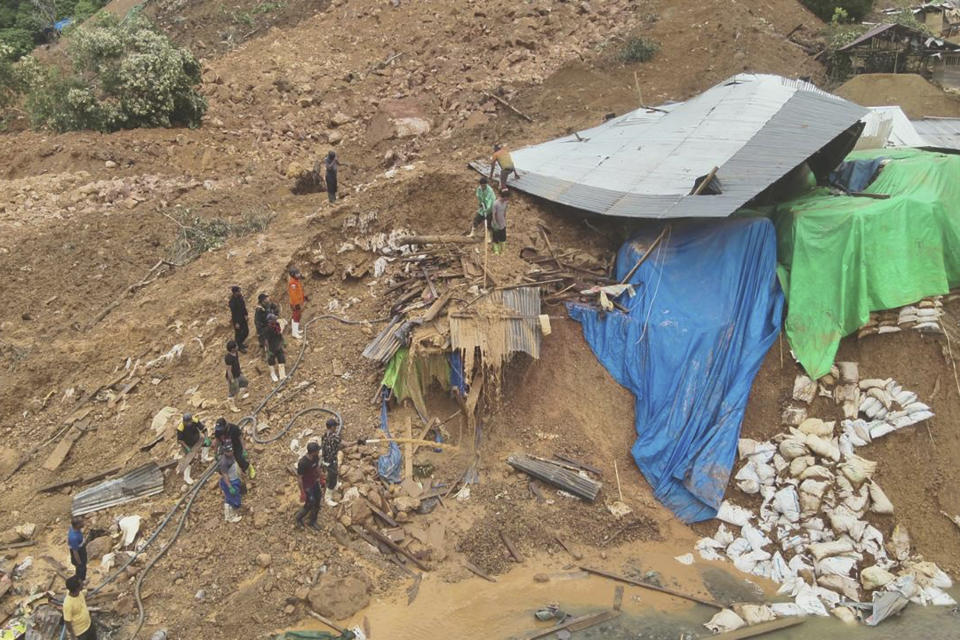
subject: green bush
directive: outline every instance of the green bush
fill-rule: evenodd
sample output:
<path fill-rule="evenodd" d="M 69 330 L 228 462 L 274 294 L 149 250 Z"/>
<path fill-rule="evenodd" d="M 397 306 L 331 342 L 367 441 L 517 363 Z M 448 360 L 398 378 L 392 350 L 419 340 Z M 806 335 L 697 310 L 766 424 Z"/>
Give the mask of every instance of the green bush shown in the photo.
<path fill-rule="evenodd" d="M 6 45 L 7 49 L 4 55 L 7 59 L 15 60 L 31 52 L 35 45 L 33 35 L 29 30 L 21 28 L 5 28 L 0 30 L 0 44 Z"/>
<path fill-rule="evenodd" d="M 620 51 L 620 60 L 627 63 L 642 62 L 646 62 L 652 59 L 660 47 L 659 43 L 655 41 L 641 37 L 632 37 L 627 39 Z"/>
<path fill-rule="evenodd" d="M 801 0 L 801 3 L 824 21 L 829 22 L 833 19 L 837 9 L 842 10 L 850 21 L 859 21 L 873 9 L 874 0 Z"/>
<path fill-rule="evenodd" d="M 207 104 L 197 90 L 201 80 L 200 65 L 189 51 L 175 46 L 140 16 L 120 23 L 110 16 L 76 28 L 69 40 L 68 50 L 73 71 L 63 72 L 49 69 L 40 74 L 28 95 L 27 108 L 34 126 L 62 131 L 85 129 L 105 131 L 143 127 L 199 126 Z"/>

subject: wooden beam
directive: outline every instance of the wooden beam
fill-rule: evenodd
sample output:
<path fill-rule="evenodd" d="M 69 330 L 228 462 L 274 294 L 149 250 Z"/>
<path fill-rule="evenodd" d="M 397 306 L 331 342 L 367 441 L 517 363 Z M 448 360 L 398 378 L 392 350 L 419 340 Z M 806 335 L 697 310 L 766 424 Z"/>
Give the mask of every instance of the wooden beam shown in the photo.
<path fill-rule="evenodd" d="M 612 619 L 620 615 L 620 612 L 612 611 L 606 611 L 598 613 L 577 617 L 565 623 L 553 626 L 548 629 L 534 633 L 533 635 L 527 636 L 526 640 L 536 640 L 540 638 L 544 638 L 556 633 L 558 631 L 566 629 L 581 630 Z"/>
<path fill-rule="evenodd" d="M 404 468 L 404 477 L 411 479 L 413 478 L 413 448 L 412 443 L 413 439 L 412 432 L 412 419 L 408 416 L 405 422 L 406 441 L 404 444 L 404 452 L 403 456 Z"/>
<path fill-rule="evenodd" d="M 507 108 L 511 111 L 529 122 L 535 122 L 532 118 L 501 98 L 491 93 L 487 92 L 483 92 L 483 94 L 490 98 L 491 98 Z"/>
<path fill-rule="evenodd" d="M 675 590 L 650 584 L 590 567 L 581 566 L 580 569 L 589 573 L 617 581 L 662 593 L 715 608 L 720 609 L 725 609 L 724 605 L 716 602 L 689 595 Z"/>
<path fill-rule="evenodd" d="M 465 558 L 463 561 L 463 566 L 476 575 L 488 581 L 493 582 L 497 582 L 497 580 L 486 573 L 474 564 Z"/>
<path fill-rule="evenodd" d="M 582 554 L 575 551 L 572 547 L 568 546 L 564 540 L 558 536 L 554 536 L 556 542 L 576 560 L 578 561 L 583 558 Z"/>
<path fill-rule="evenodd" d="M 755 637 L 779 630 L 796 626 L 804 623 L 806 618 L 800 617 L 790 617 L 748 626 L 732 631 L 713 636 L 711 637 L 716 640 L 742 640 Z"/>
<path fill-rule="evenodd" d="M 653 251 L 661 242 L 670 227 L 669 223 L 662 229 L 660 233 L 647 249 L 637 262 L 620 282 L 619 284 L 623 284 L 627 283 L 637 270 L 647 259 L 651 255 Z"/>
<path fill-rule="evenodd" d="M 331 620 L 312 610 L 308 609 L 307 611 L 310 616 L 315 618 L 336 631 L 341 634 L 344 634 L 345 629 L 339 626 Z"/>
<path fill-rule="evenodd" d="M 476 244 L 480 243 L 481 239 L 468 236 L 446 235 L 414 235 L 410 236 L 405 236 L 401 237 L 396 240 L 396 245 L 412 245 L 435 244 Z"/>
<path fill-rule="evenodd" d="M 387 537 L 375 529 L 369 528 L 364 528 L 364 530 L 375 539 L 388 547 L 392 550 L 402 555 L 410 560 L 416 566 L 423 571 L 430 570 L 423 563 L 404 548 L 399 546 Z"/>
<path fill-rule="evenodd" d="M 87 484 L 107 477 L 115 474 L 123 470 L 121 465 L 100 473 L 86 477 L 77 478 L 49 485 L 38 489 L 38 492 L 49 492 L 70 486 L 80 484 Z"/>
<path fill-rule="evenodd" d="M 515 562 L 519 563 L 523 563 L 523 558 L 516 547 L 504 531 L 500 529 L 500 536 L 501 538 Z"/>

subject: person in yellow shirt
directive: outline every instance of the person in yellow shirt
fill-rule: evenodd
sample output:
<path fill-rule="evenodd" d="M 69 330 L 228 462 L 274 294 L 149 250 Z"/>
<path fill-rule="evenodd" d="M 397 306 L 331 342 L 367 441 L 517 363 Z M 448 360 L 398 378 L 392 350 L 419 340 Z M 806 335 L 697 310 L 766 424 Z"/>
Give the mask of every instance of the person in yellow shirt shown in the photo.
<path fill-rule="evenodd" d="M 499 178 L 499 183 L 500 191 L 506 190 L 508 177 L 512 172 L 517 178 L 521 177 L 519 173 L 516 169 L 509 150 L 499 144 L 494 144 L 493 148 L 494 152 L 491 161 L 489 175 L 489 179 L 493 180 L 494 166 L 498 164 L 500 169 Z"/>
<path fill-rule="evenodd" d="M 75 575 L 66 580 L 66 585 L 69 593 L 64 600 L 62 610 L 68 636 L 71 640 L 96 640 L 97 636 L 95 627 L 92 623 L 91 617 L 82 592 L 82 580 Z"/>

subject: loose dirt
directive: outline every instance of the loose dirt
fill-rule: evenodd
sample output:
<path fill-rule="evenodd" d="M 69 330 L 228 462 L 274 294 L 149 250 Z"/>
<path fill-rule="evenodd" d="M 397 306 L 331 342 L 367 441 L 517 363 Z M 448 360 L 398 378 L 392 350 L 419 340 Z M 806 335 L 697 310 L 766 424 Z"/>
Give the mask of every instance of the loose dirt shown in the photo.
<path fill-rule="evenodd" d="M 864 106 L 876 106 L 899 105 L 909 118 L 917 119 L 929 116 L 942 117 L 960 117 L 960 98 L 946 93 L 917 74 L 862 74 L 854 77 L 836 89 L 835 94 Z"/>

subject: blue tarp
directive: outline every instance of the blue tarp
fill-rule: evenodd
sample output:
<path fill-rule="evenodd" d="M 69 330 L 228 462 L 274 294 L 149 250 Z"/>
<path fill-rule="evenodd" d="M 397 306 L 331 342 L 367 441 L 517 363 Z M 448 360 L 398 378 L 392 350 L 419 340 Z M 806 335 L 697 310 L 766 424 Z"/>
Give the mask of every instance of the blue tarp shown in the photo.
<path fill-rule="evenodd" d="M 630 452 L 659 499 L 687 523 L 713 518 L 724 494 L 734 460 L 742 419 L 753 379 L 779 331 L 784 298 L 776 276 L 776 236 L 773 224 L 767 218 L 740 218 L 705 222 L 674 223 L 655 253 L 630 277 L 638 295 L 622 295 L 618 302 L 630 311 L 606 313 L 584 305 L 569 305 L 570 315 L 582 323 L 584 335 L 597 357 L 618 382 L 634 393 L 637 438 Z M 656 234 L 645 234 L 622 246 L 617 259 L 617 280 L 624 278 Z"/>

